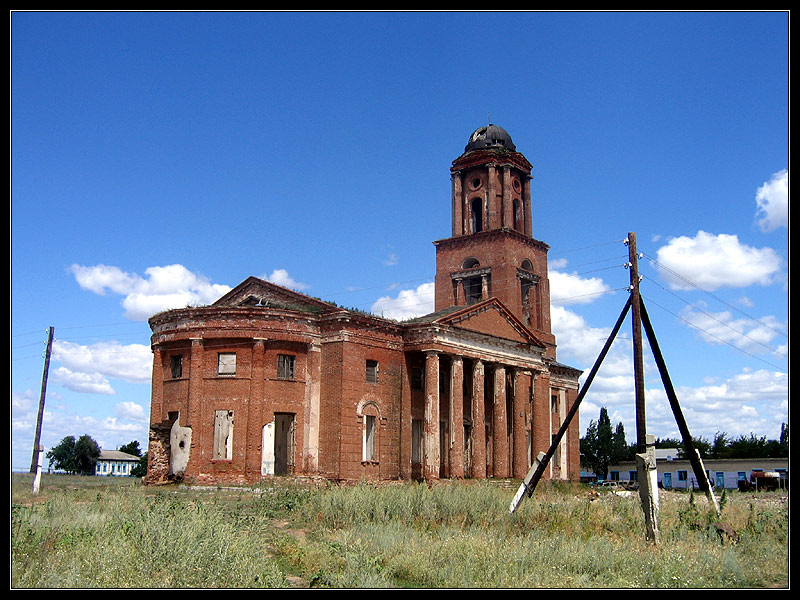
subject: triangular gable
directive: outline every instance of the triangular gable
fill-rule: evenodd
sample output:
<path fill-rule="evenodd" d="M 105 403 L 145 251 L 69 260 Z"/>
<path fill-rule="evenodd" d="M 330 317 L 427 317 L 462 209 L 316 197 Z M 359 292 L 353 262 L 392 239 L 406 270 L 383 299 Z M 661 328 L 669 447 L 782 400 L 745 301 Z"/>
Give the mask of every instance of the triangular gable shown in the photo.
<path fill-rule="evenodd" d="M 491 298 L 484 301 L 470 305 L 434 320 L 435 323 L 447 325 L 517 342 L 544 347 L 543 343 L 496 298 Z"/>
<path fill-rule="evenodd" d="M 338 310 L 336 306 L 291 290 L 256 277 L 249 277 L 215 302 L 213 306 L 238 307 L 245 307 L 249 306 L 319 313 Z"/>

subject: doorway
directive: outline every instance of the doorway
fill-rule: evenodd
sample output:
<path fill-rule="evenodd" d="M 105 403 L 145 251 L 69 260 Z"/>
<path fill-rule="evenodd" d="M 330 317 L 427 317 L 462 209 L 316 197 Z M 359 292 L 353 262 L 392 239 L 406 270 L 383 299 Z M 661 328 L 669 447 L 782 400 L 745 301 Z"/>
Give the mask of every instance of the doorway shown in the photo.
<path fill-rule="evenodd" d="M 294 474 L 295 422 L 295 413 L 275 413 L 274 451 L 275 469 L 275 474 L 279 475 Z"/>

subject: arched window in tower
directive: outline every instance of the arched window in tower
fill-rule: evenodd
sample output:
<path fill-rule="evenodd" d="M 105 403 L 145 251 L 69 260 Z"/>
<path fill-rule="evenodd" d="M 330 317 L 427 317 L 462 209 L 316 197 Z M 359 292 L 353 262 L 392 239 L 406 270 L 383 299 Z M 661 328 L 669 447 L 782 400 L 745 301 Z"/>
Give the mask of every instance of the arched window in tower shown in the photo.
<path fill-rule="evenodd" d="M 533 267 L 530 260 L 526 259 L 522 261 L 518 275 L 520 281 L 521 299 L 523 321 L 527 326 L 535 325 L 533 318 L 536 314 L 532 305 L 531 290 L 535 283 L 535 278 L 533 272 Z"/>
<path fill-rule="evenodd" d="M 481 265 L 477 258 L 471 257 L 467 257 L 462 263 L 462 269 L 470 269 L 477 268 Z"/>
<path fill-rule="evenodd" d="M 513 229 L 516 231 L 522 231 L 523 216 L 522 213 L 522 207 L 521 203 L 519 199 L 513 199 Z"/>
<path fill-rule="evenodd" d="M 467 305 L 481 301 L 485 293 L 485 280 L 486 274 L 482 272 L 475 272 L 469 276 L 463 279 L 464 292 L 465 300 Z M 480 268 L 480 262 L 475 257 L 468 257 L 462 263 L 462 271 L 478 271 Z"/>
<path fill-rule="evenodd" d="M 471 200 L 470 207 L 470 220 L 472 233 L 477 233 L 483 230 L 483 212 L 481 199 L 476 197 Z"/>

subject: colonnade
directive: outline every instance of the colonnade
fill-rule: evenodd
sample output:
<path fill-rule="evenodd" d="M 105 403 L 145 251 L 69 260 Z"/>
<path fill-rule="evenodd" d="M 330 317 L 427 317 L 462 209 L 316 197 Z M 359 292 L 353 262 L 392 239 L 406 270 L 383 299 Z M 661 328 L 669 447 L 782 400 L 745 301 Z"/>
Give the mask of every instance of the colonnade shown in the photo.
<path fill-rule="evenodd" d="M 551 424 L 549 409 L 550 386 L 547 371 L 432 351 L 425 354 L 424 415 L 422 442 L 422 476 L 427 480 L 441 478 L 495 478 L 524 477 L 530 465 L 533 448 L 549 443 Z"/>

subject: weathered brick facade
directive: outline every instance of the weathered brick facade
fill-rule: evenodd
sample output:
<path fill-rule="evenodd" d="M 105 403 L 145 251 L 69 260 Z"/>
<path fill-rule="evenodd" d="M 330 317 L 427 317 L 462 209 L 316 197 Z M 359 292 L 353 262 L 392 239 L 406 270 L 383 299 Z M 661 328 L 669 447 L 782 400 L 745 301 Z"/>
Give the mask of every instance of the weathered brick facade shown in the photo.
<path fill-rule="evenodd" d="M 247 279 L 211 306 L 166 311 L 150 318 L 154 353 L 148 483 L 184 480 L 199 483 L 249 483 L 274 475 L 293 474 L 349 480 L 524 477 L 534 455 L 547 450 L 577 394 L 579 371 L 556 362 L 556 343 L 550 329 L 547 245 L 531 238 L 530 166 L 502 129 L 492 126 L 477 130 L 451 170 L 453 219 L 452 237 L 435 242 L 437 257 L 435 313 L 402 323 L 343 309 L 256 278 Z M 579 431 L 576 417 L 552 460 L 546 476 L 561 479 L 579 477 Z"/>

